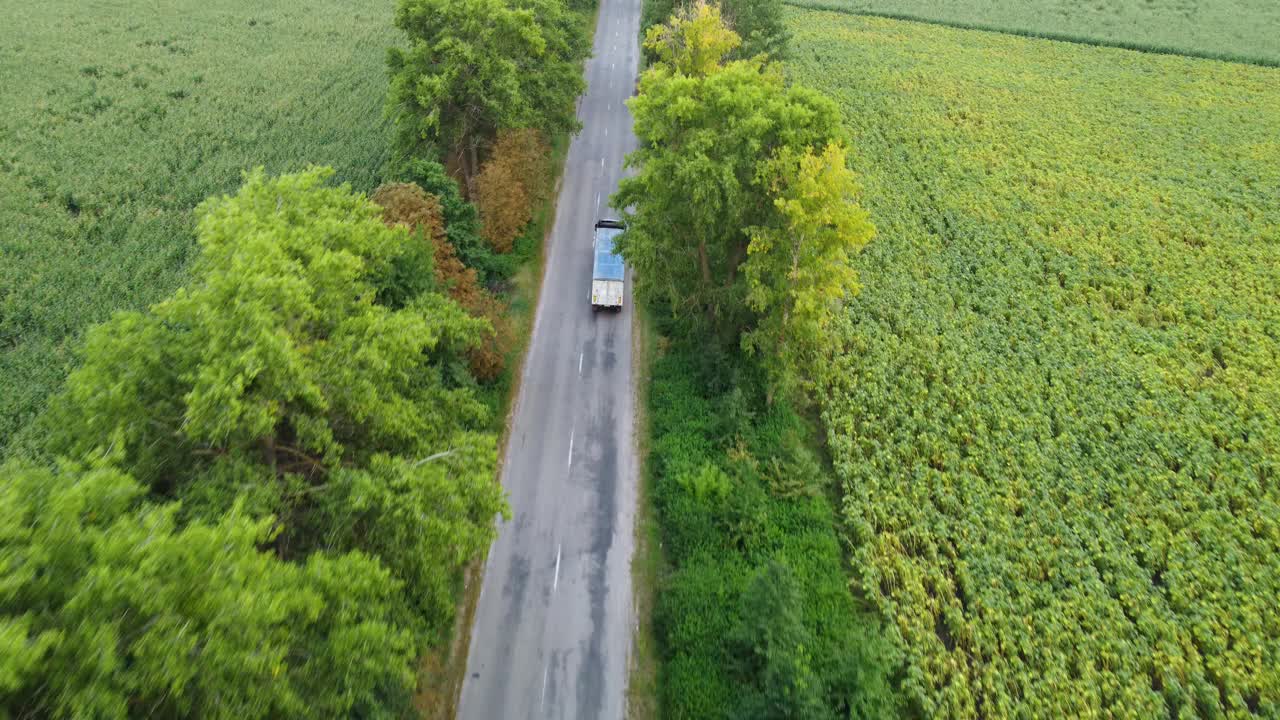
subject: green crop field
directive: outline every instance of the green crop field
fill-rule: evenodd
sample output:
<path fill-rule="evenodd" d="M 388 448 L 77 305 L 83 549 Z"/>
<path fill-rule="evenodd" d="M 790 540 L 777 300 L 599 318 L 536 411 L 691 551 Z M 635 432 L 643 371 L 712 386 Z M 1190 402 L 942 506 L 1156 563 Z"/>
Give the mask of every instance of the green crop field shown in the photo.
<path fill-rule="evenodd" d="M 790 4 L 983 29 L 1178 54 L 1231 59 L 1273 66 L 1280 65 L 1280 4 L 1269 0 L 1014 0 L 787 0 Z"/>
<path fill-rule="evenodd" d="M 787 22 L 795 35 L 790 75 L 827 93 L 843 106 L 878 237 L 856 261 L 864 286 L 838 334 L 843 347 L 821 400 L 840 482 L 855 589 L 880 610 L 905 651 L 907 698 L 923 717 L 1275 717 L 1280 714 L 1280 187 L 1280 70 L 1064 43 L 845 14 L 791 10 Z"/>
<path fill-rule="evenodd" d="M 245 169 L 262 164 L 273 174 L 314 164 L 335 166 L 338 179 L 366 191 L 375 186 L 392 141 L 381 111 L 386 90 L 385 51 L 398 35 L 391 22 L 392 2 L 356 3 L 328 0 L 304 4 L 242 0 L 214 3 L 180 0 L 164 3 L 54 1 L 8 5 L 0 31 L 0 455 L 43 408 L 47 396 L 60 386 L 73 359 L 74 340 L 83 329 L 121 308 L 141 308 L 170 294 L 184 279 L 194 244 L 192 208 L 207 196 L 235 190 Z"/>

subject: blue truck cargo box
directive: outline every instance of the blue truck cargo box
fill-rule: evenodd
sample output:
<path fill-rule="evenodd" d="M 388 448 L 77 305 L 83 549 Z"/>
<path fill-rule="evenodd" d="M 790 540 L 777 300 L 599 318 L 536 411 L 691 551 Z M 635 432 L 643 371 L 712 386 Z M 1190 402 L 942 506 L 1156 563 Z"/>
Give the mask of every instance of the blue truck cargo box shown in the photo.
<path fill-rule="evenodd" d="M 598 222 L 595 237 L 595 257 L 593 273 L 593 279 L 606 280 L 623 280 L 625 271 L 623 259 L 614 252 L 614 239 L 623 232 L 621 227 L 602 226 Z"/>

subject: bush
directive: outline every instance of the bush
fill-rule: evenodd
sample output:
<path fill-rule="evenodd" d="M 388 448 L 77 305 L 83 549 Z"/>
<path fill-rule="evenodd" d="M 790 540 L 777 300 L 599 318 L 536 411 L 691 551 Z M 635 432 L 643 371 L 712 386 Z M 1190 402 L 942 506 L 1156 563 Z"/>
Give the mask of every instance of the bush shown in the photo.
<path fill-rule="evenodd" d="M 763 371 L 750 365 L 736 366 L 732 357 L 712 366 L 704 365 L 702 349 L 679 341 L 655 363 L 650 408 L 654 436 L 650 464 L 664 552 L 671 568 L 659 586 L 655 621 L 663 653 L 661 696 L 665 715 L 673 718 L 892 717 L 899 709 L 892 676 L 900 660 L 875 618 L 858 609 L 848 590 L 831 507 L 818 488 L 830 482 L 805 442 L 810 430 L 780 403 L 768 410 L 756 387 Z M 714 378 L 722 387 L 708 392 Z"/>
<path fill-rule="evenodd" d="M 372 196 L 372 201 L 383 207 L 383 220 L 389 225 L 403 225 L 412 228 L 424 242 L 433 248 L 434 287 L 438 287 L 472 316 L 487 320 L 493 330 L 481 342 L 467 352 L 468 365 L 473 376 L 482 381 L 490 381 L 498 377 L 504 369 L 506 357 L 514 346 L 514 330 L 508 317 L 506 304 L 479 285 L 476 271 L 465 266 L 458 258 L 447 236 L 439 200 L 413 184 L 383 184 Z"/>

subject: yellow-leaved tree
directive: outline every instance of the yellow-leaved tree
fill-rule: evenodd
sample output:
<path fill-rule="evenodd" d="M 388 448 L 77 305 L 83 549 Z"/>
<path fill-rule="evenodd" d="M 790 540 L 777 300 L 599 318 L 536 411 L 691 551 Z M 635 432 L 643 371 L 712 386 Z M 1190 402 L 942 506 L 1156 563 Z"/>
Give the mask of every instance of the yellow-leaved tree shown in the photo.
<path fill-rule="evenodd" d="M 667 23 L 653 26 L 647 30 L 644 45 L 647 50 L 656 54 L 660 62 L 669 66 L 678 74 L 694 77 L 703 77 L 719 69 L 724 58 L 741 44 L 741 38 L 724 24 L 719 7 L 702 0 L 679 9 Z"/>
<path fill-rule="evenodd" d="M 784 146 L 762 170 L 769 178 L 776 213 L 771 224 L 751 229 L 747 260 L 742 268 L 748 284 L 747 305 L 758 314 L 756 326 L 742 336 L 743 348 L 759 355 L 771 376 L 770 401 L 775 393 L 789 395 L 809 389 L 813 369 L 820 366 L 828 328 L 845 299 L 858 291 L 858 275 L 850 264 L 850 256 L 859 251 L 874 237 L 875 231 L 866 211 L 855 201 L 859 188 L 854 173 L 848 168 L 845 148 L 833 141 L 816 154 L 811 147 L 800 152 Z"/>

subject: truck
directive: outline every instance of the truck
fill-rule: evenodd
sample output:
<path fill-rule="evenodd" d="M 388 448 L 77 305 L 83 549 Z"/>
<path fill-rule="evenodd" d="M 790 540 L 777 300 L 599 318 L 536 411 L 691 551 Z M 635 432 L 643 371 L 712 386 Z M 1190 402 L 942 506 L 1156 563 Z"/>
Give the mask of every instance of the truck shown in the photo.
<path fill-rule="evenodd" d="M 601 219 L 595 222 L 593 244 L 594 257 L 591 294 L 592 310 L 609 309 L 619 312 L 623 307 L 625 267 L 622 257 L 615 253 L 614 241 L 624 230 L 623 222 L 613 219 Z"/>

